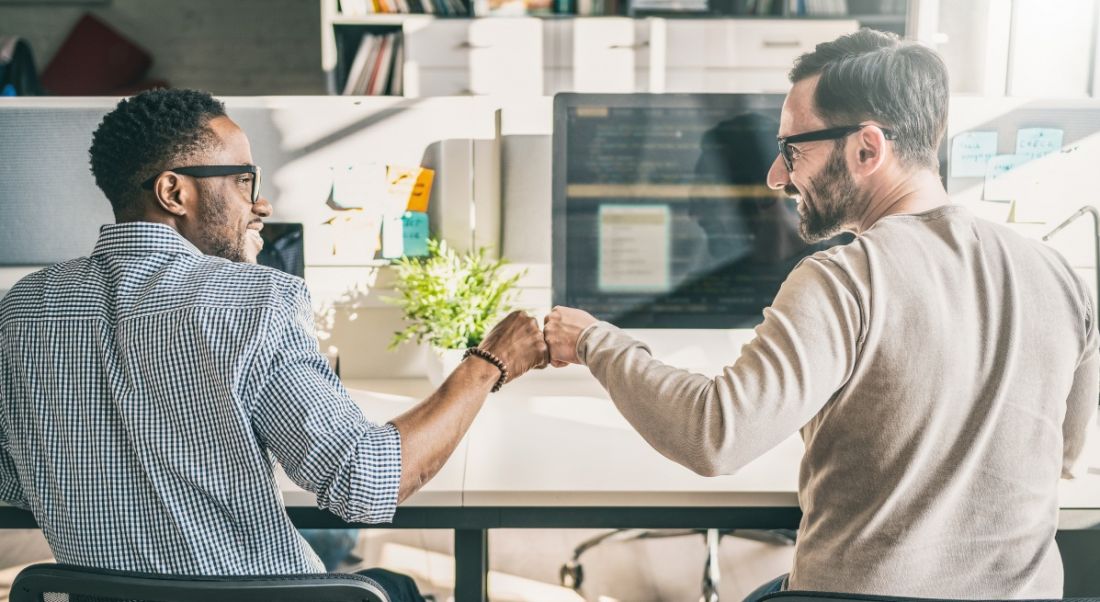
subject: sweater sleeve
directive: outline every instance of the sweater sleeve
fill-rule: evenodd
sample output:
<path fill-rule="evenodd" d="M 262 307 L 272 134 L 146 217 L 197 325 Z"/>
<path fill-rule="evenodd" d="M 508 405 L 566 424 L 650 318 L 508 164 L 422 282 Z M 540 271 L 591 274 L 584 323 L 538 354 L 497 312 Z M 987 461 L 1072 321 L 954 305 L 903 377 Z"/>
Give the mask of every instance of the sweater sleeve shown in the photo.
<path fill-rule="evenodd" d="M 1100 344 L 1090 296 L 1085 292 L 1083 301 L 1086 307 L 1085 334 L 1083 349 L 1074 373 L 1072 386 L 1066 404 L 1066 412 L 1063 422 L 1063 463 L 1062 478 L 1074 478 L 1074 468 L 1084 448 L 1091 420 L 1096 413 L 1098 396 L 1100 392 L 1100 381 L 1097 376 L 1100 372 Z"/>
<path fill-rule="evenodd" d="M 714 378 L 669 366 L 653 358 L 648 347 L 604 321 L 586 330 L 578 342 L 578 356 L 604 387 L 624 417 L 658 452 L 698 473 L 707 476 L 732 473 L 775 446 L 806 424 L 841 389 L 852 374 L 862 339 L 864 318 L 857 292 L 848 274 L 827 258 L 810 257 L 801 262 L 782 285 L 772 305 L 764 310 L 764 321 L 756 327 L 754 338 L 742 348 L 740 357 Z"/>

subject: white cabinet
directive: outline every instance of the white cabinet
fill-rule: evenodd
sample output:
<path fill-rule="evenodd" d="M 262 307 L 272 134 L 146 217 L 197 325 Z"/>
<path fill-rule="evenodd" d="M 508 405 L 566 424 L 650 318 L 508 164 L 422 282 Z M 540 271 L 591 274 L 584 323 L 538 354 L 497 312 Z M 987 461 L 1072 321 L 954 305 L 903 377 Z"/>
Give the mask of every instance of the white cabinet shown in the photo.
<path fill-rule="evenodd" d="M 856 20 L 814 20 L 776 19 L 772 20 L 671 20 L 655 22 L 653 26 L 664 30 L 653 38 L 663 38 L 665 43 L 652 45 L 652 53 L 665 53 L 652 59 L 654 64 L 662 63 L 666 66 L 662 84 L 656 84 L 653 91 L 670 92 L 785 92 L 789 86 L 787 74 L 798 56 L 813 50 L 816 45 L 856 31 L 859 26 Z"/>
<path fill-rule="evenodd" d="M 650 33 L 649 20 L 620 17 L 596 17 L 579 19 L 558 19 L 544 21 L 544 47 L 545 91 L 548 96 L 558 92 L 573 91 L 619 93 L 645 91 L 648 83 Z"/>
<path fill-rule="evenodd" d="M 403 29 L 406 55 L 404 66 L 405 96 L 466 95 L 543 95 L 542 58 L 542 22 L 535 18 L 510 18 L 506 19 L 440 19 L 407 21 Z"/>
<path fill-rule="evenodd" d="M 537 96 L 569 91 L 619 93 L 642 92 L 785 92 L 788 88 L 787 74 L 796 58 L 821 43 L 858 29 L 858 21 L 842 19 L 635 19 L 623 17 L 441 19 L 423 15 L 387 16 L 404 34 L 404 96 L 476 95 Z"/>

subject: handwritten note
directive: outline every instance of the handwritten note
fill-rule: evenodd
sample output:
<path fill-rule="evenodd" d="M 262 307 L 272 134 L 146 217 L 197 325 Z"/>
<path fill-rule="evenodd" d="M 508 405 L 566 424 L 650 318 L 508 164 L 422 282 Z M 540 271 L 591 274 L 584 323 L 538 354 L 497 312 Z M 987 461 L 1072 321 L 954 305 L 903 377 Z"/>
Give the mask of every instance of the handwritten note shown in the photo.
<path fill-rule="evenodd" d="M 429 234 L 427 214 L 422 212 L 404 212 L 403 214 L 387 215 L 384 220 L 382 230 L 382 258 L 395 259 L 403 256 L 410 257 L 427 256 L 427 242 Z"/>
<path fill-rule="evenodd" d="M 974 131 L 957 134 L 952 141 L 950 164 L 950 177 L 982 177 L 986 176 L 988 162 L 997 152 L 998 133 L 994 131 Z"/>
<path fill-rule="evenodd" d="M 1051 153 L 1060 152 L 1062 145 L 1064 132 L 1060 129 L 1052 128 L 1023 128 L 1018 130 L 1016 144 L 1016 155 L 1021 155 L 1031 159 L 1036 159 Z"/>
<path fill-rule="evenodd" d="M 988 162 L 983 192 L 983 199 L 987 201 L 1010 201 L 1015 199 L 1018 191 L 1013 189 L 1012 179 L 1008 177 L 1011 172 L 1021 165 L 1028 162 L 1031 158 L 1023 155 L 1015 154 L 1011 155 L 997 155 L 991 158 Z"/>

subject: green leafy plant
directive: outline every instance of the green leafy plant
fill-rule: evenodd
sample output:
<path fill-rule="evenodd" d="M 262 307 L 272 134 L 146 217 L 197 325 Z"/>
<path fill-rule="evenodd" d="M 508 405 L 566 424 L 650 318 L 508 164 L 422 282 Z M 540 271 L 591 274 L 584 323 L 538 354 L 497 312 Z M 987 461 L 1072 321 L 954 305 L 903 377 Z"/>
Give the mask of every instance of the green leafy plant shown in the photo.
<path fill-rule="evenodd" d="M 402 308 L 407 327 L 396 333 L 390 344 L 390 349 L 408 340 L 427 342 L 438 349 L 462 349 L 479 344 L 489 328 L 495 321 L 514 308 L 515 284 L 527 271 L 507 277 L 502 269 L 507 263 L 505 259 L 489 260 L 483 248 L 460 255 L 441 241 L 429 240 L 428 246 L 429 255 L 425 258 L 402 258 L 393 264 L 396 271 L 395 296 L 386 300 Z"/>

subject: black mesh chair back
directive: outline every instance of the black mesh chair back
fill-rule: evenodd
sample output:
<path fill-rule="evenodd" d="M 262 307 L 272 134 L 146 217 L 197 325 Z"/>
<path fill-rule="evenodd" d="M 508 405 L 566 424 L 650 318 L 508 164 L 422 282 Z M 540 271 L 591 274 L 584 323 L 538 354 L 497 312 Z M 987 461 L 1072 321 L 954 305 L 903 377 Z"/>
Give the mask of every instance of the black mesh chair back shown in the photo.
<path fill-rule="evenodd" d="M 23 569 L 14 581 L 10 594 L 10 602 L 313 602 L 391 602 L 377 581 L 359 575 L 309 574 L 262 576 L 194 576 L 162 575 L 90 568 L 60 564 L 36 564 Z"/>
<path fill-rule="evenodd" d="M 785 591 L 764 595 L 759 602 L 771 601 L 778 602 L 962 602 L 947 599 L 880 596 L 824 592 L 802 591 Z M 1022 600 L 1015 600 L 1012 602 L 1100 602 L 1100 598 L 1068 598 L 1057 600 L 1044 599 Z M 965 602 L 999 602 L 994 600 L 968 600 Z"/>

